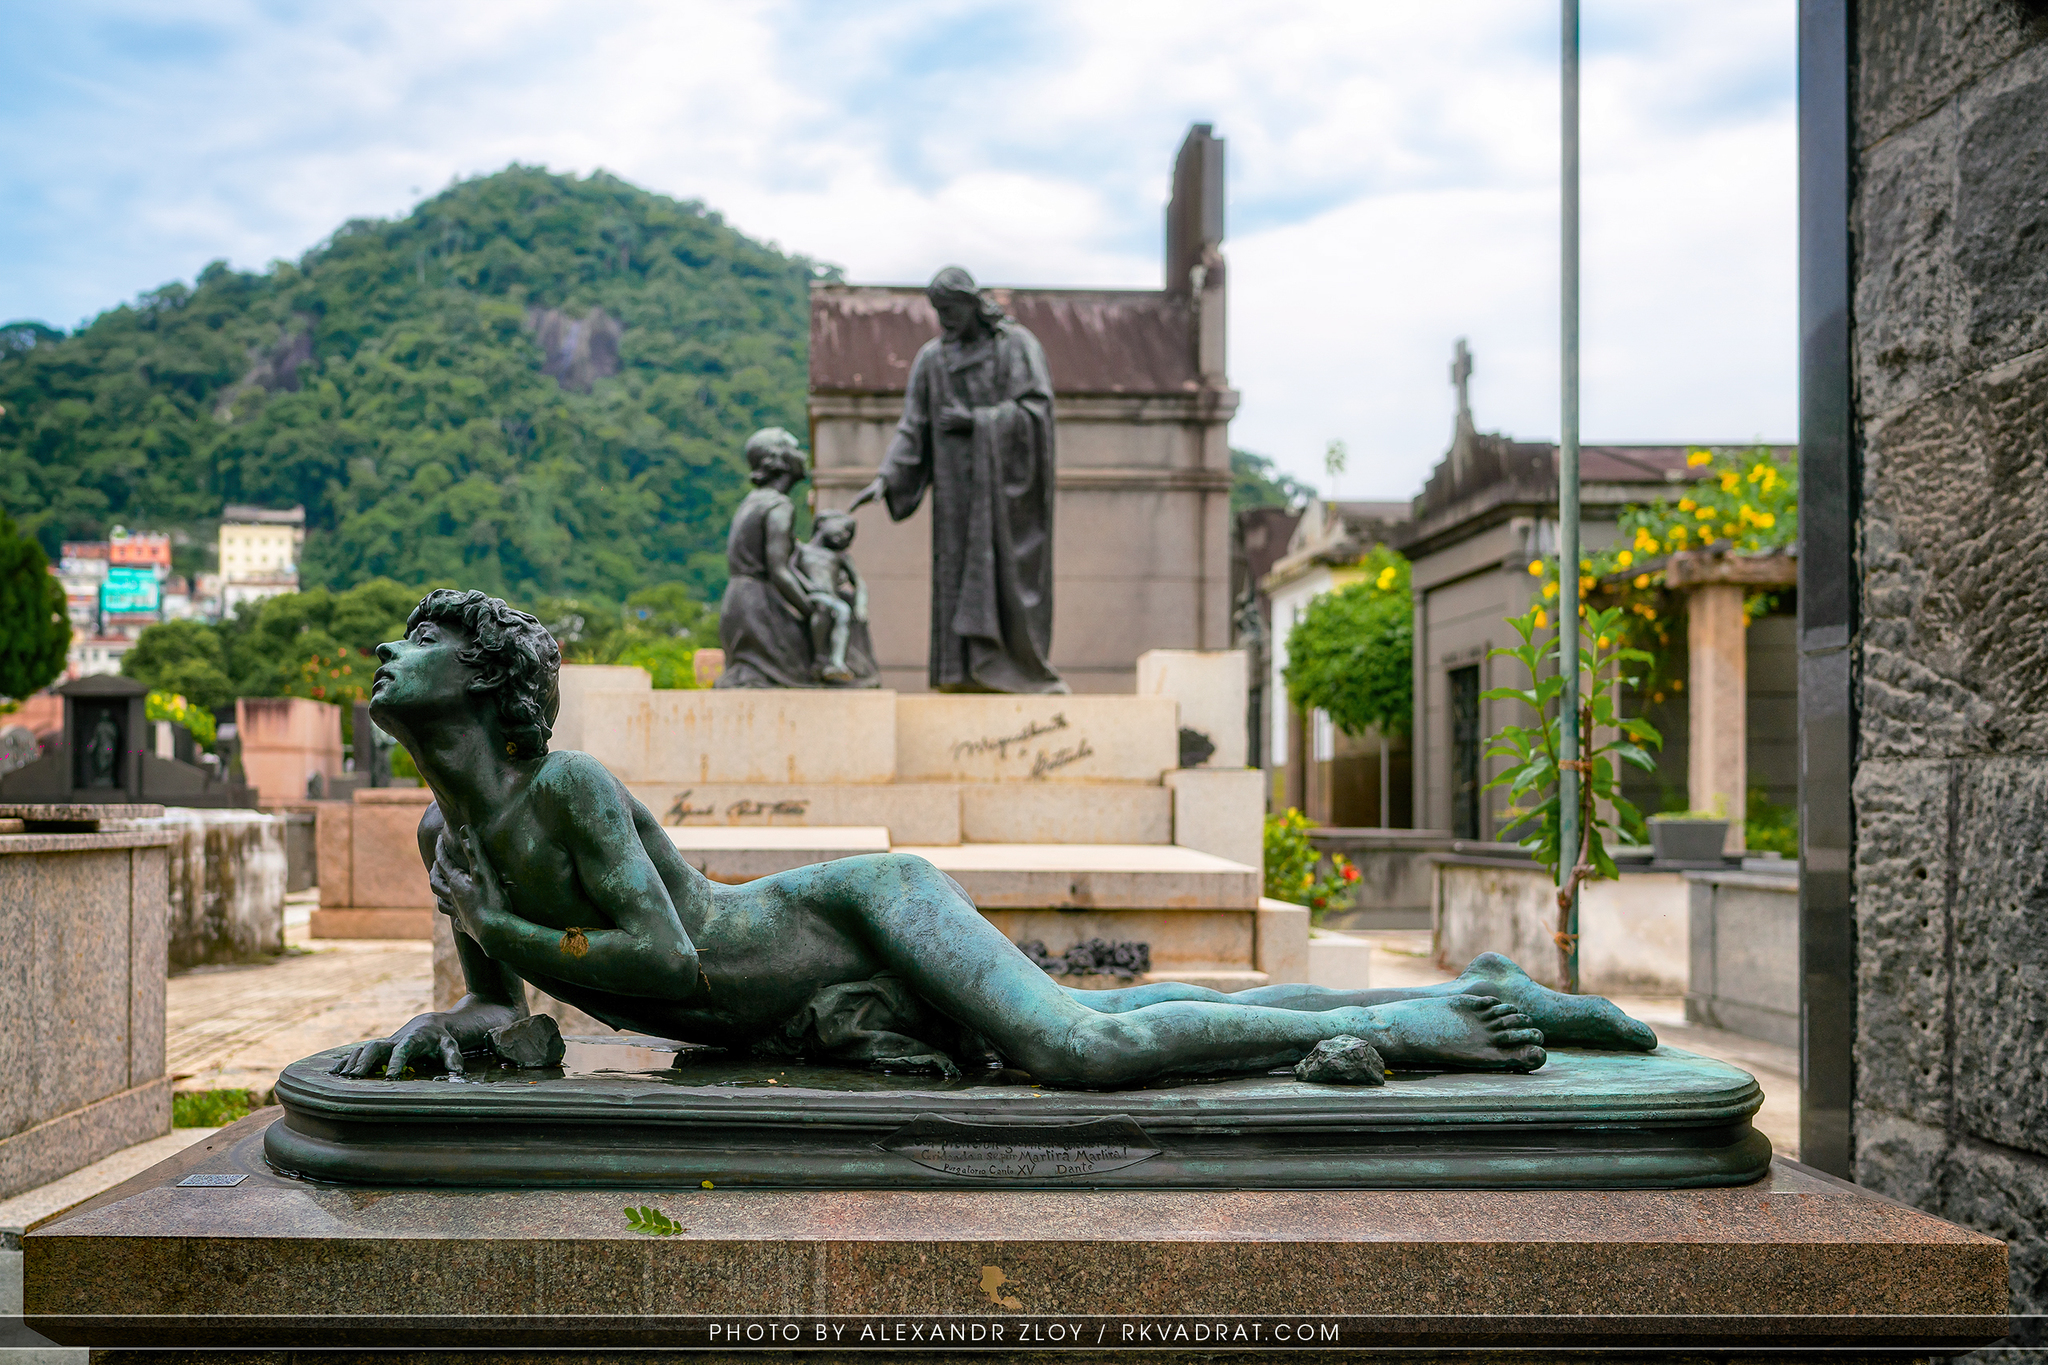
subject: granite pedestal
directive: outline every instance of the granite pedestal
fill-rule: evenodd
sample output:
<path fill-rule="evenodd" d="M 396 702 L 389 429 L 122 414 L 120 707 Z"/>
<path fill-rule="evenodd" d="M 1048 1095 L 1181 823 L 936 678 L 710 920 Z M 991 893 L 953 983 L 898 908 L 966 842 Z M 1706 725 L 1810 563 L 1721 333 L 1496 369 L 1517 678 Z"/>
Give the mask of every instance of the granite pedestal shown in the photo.
<path fill-rule="evenodd" d="M 768 1345 L 1027 1350 L 1187 1349 L 1523 1346 L 1737 1348 L 1755 1360 L 1789 1347 L 1958 1349 L 1995 1341 L 2007 1331 L 2004 1244 L 1780 1160 L 1757 1182 L 1731 1189 L 1563 1191 L 1183 1190 L 758 1190 L 669 1181 L 584 1189 L 420 1189 L 327 1185 L 280 1176 L 262 1157 L 275 1109 L 255 1115 L 24 1236 L 27 1325 L 61 1343 L 148 1347 L 433 1346 L 588 1352 L 647 1346 L 752 1349 Z M 628 1226 L 626 1207 L 656 1207 L 681 1230 L 655 1237 Z"/>

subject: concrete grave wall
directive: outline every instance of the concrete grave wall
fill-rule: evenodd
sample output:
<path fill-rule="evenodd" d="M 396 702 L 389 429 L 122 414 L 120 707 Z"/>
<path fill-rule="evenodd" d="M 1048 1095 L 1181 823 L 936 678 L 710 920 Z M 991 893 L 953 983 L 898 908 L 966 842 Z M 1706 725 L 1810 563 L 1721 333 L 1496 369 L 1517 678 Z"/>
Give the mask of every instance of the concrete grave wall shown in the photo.
<path fill-rule="evenodd" d="M 166 927 L 168 920 L 166 830 L 132 830 L 73 834 L 0 834 L 0 1028 L 0 1199 L 49 1182 L 124 1148 L 170 1131 L 170 1088 L 165 1066 Z"/>
<path fill-rule="evenodd" d="M 1851 81 L 1851 268 L 1855 422 L 1860 434 L 1860 665 L 1854 789 L 1855 1046 L 1854 1169 L 1858 1183 L 2009 1240 L 2014 1312 L 2048 1312 L 2048 869 L 2048 527 L 2041 500 L 2048 467 L 2048 33 L 2042 7 L 1995 0 L 1870 0 L 1856 6 Z"/>
<path fill-rule="evenodd" d="M 288 879 L 285 818 L 251 811 L 171 808 L 160 819 L 132 822 L 138 827 L 163 829 L 174 837 L 169 849 L 168 966 L 174 972 L 205 964 L 248 961 L 284 952 L 284 901 Z"/>
<path fill-rule="evenodd" d="M 1179 767 L 1178 706 L 1170 696 L 1028 696 L 921 694 L 895 698 L 895 776 L 904 781 L 1000 782 L 1024 779 L 1058 782 L 1107 781 L 1158 783 L 1163 772 Z"/>
<path fill-rule="evenodd" d="M 303 802 L 309 796 L 308 780 L 317 774 L 325 781 L 342 775 L 343 762 L 339 706 L 305 698 L 283 697 L 279 698 L 242 698 L 236 702 L 238 743 L 245 779 L 259 792 L 263 802 L 283 804 Z"/>
<path fill-rule="evenodd" d="M 1786 861 L 1787 875 L 1704 871 L 1685 873 L 1689 889 L 1690 982 L 1686 997 L 1687 1019 L 1794 1048 L 1799 1046 L 1798 864 Z"/>
<path fill-rule="evenodd" d="M 1580 906 L 1580 988 L 1590 994 L 1684 995 L 1689 978 L 1688 887 L 1682 872 L 1624 872 L 1620 880 L 1595 882 L 1582 887 Z M 1561 986 L 1553 935 L 1556 925 L 1555 889 L 1546 870 L 1535 864 L 1434 854 L 1436 881 L 1434 944 L 1438 966 L 1455 971 L 1484 951 L 1510 956 L 1535 979 L 1556 989 Z"/>

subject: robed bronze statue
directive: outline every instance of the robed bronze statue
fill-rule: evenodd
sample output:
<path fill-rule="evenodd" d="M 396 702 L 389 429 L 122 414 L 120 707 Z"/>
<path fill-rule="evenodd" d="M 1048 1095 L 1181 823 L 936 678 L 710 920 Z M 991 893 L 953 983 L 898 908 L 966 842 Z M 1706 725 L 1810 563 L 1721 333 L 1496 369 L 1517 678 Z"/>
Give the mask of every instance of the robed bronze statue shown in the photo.
<path fill-rule="evenodd" d="M 1295 1063 L 1302 1079 L 1373 1082 L 1382 1066 L 1524 1072 L 1544 1065 L 1546 1043 L 1650 1051 L 1654 1033 L 1603 999 L 1555 994 L 1497 955 L 1479 957 L 1457 981 L 1420 989 L 1341 991 L 1288 983 L 1228 994 L 1175 982 L 1090 992 L 1061 987 L 980 914 L 955 881 L 921 857 L 894 853 L 849 857 L 730 886 L 713 883 L 689 865 L 649 810 L 592 756 L 548 747 L 558 703 L 559 649 L 537 620 L 481 593 L 436 590 L 411 614 L 404 638 L 379 646 L 371 718 L 407 748 L 433 795 L 417 835 L 440 911 L 450 916 L 467 992 L 452 1010 L 419 1015 L 390 1038 L 358 1045 L 335 1068 L 348 1076 L 451 1069 L 526 1016 L 526 982 L 617 1028 L 733 1050 L 958 1074 L 963 1067 L 1011 1066 L 1050 1086 L 1120 1088 L 1172 1077 L 1255 1073 Z"/>
<path fill-rule="evenodd" d="M 982 294 L 966 270 L 947 266 L 926 289 L 942 325 L 942 335 L 923 345 L 912 364 L 900 423 L 875 479 L 856 496 L 849 511 L 880 499 L 898 522 L 912 515 L 929 489 L 932 502 L 932 577 L 929 685 L 940 692 L 1063 693 L 1069 690 L 1049 662 L 1053 606 L 1055 475 L 1054 395 L 1039 341 Z"/>

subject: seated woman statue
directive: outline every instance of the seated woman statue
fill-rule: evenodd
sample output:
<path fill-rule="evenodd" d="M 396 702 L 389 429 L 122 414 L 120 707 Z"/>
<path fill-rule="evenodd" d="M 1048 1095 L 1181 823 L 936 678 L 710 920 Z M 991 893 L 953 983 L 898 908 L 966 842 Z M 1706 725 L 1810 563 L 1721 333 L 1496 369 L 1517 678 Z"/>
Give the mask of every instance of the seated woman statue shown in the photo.
<path fill-rule="evenodd" d="M 441 910 L 452 917 L 467 993 L 452 1010 L 417 1016 L 390 1038 L 361 1044 L 335 1069 L 351 1076 L 462 1068 L 463 1054 L 484 1050 L 489 1032 L 525 1017 L 524 981 L 618 1028 L 735 1050 L 958 1073 L 959 1064 L 1015 1066 L 1050 1086 L 1125 1088 L 1168 1077 L 1256 1073 L 1297 1062 L 1328 1039 L 1362 1038 L 1391 1066 L 1529 1072 L 1545 1062 L 1544 1043 L 1649 1050 L 1656 1037 L 1605 1000 L 1552 993 L 1501 956 L 1480 957 L 1456 981 L 1420 989 L 1346 991 L 1280 984 L 1228 994 L 1171 982 L 1093 993 L 1062 988 L 980 915 L 960 886 L 926 860 L 902 853 L 849 857 L 732 886 L 713 883 L 687 864 L 649 810 L 592 756 L 547 749 L 557 705 L 558 647 L 537 620 L 481 593 L 438 590 L 412 612 L 404 639 L 379 646 L 370 713 L 406 747 L 434 796 L 417 834 Z"/>

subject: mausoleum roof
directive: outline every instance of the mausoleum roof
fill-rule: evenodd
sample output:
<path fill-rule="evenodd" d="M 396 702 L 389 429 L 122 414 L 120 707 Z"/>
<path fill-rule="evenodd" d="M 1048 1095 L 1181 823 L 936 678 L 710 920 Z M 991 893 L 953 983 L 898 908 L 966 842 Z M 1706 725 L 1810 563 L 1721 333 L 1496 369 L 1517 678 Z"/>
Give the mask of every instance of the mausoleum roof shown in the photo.
<path fill-rule="evenodd" d="M 1056 393 L 1063 395 L 1191 395 L 1202 389 L 1196 361 L 1195 315 L 1190 299 L 1161 291 L 991 288 L 985 292 L 1041 341 Z M 815 393 L 901 394 L 917 350 L 939 333 L 939 321 L 921 286 L 860 286 L 817 284 L 811 292 L 810 390 Z"/>

